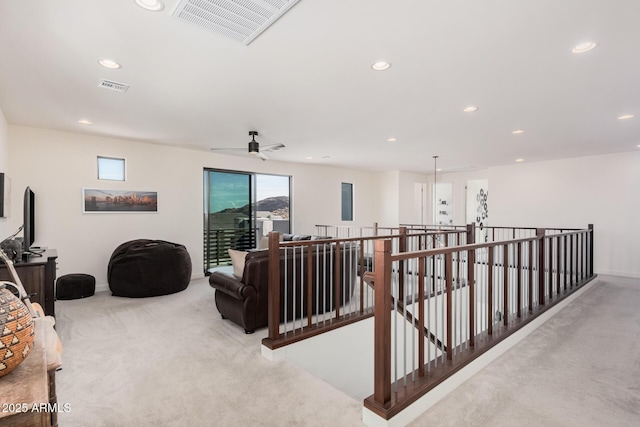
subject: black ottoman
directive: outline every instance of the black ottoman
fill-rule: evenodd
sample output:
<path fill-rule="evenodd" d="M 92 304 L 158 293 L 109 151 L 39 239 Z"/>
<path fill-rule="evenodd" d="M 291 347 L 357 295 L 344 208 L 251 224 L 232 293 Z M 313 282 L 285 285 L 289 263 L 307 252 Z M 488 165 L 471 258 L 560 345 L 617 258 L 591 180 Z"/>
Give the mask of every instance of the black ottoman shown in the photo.
<path fill-rule="evenodd" d="M 72 300 L 92 296 L 95 292 L 95 279 L 93 276 L 86 274 L 66 274 L 57 279 L 56 286 L 56 299 L 61 300 Z"/>
<path fill-rule="evenodd" d="M 181 291 L 187 288 L 191 278 L 192 266 L 190 256 L 184 245 L 160 240 L 140 239 L 128 242 L 117 247 L 110 258 L 107 275 L 110 290 L 114 296 L 132 297 L 136 298 L 165 295 Z"/>

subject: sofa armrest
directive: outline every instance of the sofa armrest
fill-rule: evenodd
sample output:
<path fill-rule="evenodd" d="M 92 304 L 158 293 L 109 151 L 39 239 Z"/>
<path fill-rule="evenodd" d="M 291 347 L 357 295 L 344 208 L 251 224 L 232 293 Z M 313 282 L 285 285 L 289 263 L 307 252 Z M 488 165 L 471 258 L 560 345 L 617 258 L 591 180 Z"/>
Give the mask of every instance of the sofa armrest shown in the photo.
<path fill-rule="evenodd" d="M 251 286 L 246 285 L 232 275 L 221 271 L 217 271 L 210 274 L 209 281 L 210 286 L 238 300 L 243 300 L 256 293 L 256 289 Z"/>

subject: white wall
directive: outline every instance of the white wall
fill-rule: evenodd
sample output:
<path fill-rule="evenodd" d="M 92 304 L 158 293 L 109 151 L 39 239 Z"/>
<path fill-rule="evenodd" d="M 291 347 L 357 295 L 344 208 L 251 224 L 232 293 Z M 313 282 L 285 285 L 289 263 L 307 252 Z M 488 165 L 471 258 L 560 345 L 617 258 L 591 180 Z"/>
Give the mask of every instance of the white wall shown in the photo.
<path fill-rule="evenodd" d="M 420 211 L 415 207 L 416 203 L 415 184 L 420 183 L 430 183 L 434 180 L 425 174 L 421 174 L 408 172 L 400 172 L 399 177 L 399 190 L 398 223 L 407 224 L 418 224 L 422 223 L 420 216 Z M 430 203 L 424 208 L 427 209 L 427 217 L 431 218 L 433 210 Z M 428 194 L 426 198 L 427 201 L 432 200 L 430 188 L 431 184 L 427 185 Z"/>
<path fill-rule="evenodd" d="M 8 168 L 9 163 L 8 160 L 8 127 L 7 122 L 1 109 L 0 110 L 0 171 L 6 174 L 5 176 L 10 179 Z M 0 218 L 0 241 L 14 232 L 10 230 L 8 220 L 5 218 Z"/>
<path fill-rule="evenodd" d="M 640 277 L 640 227 L 638 223 L 640 216 L 640 151 L 549 161 L 545 162 L 516 164 L 472 172 L 439 175 L 438 182 L 454 182 L 454 223 L 464 225 L 464 202 L 466 181 L 473 179 L 489 179 L 489 224 L 503 226 L 566 227 L 586 227 L 590 222 L 595 226 L 595 271 L 604 274 Z"/>
<path fill-rule="evenodd" d="M 294 231 L 300 233 L 315 233 L 315 224 L 341 224 L 341 182 L 352 182 L 356 189 L 354 225 L 371 225 L 378 218 L 377 176 L 372 173 L 313 165 L 271 161 L 263 162 L 248 156 L 228 156 L 206 152 L 104 137 L 9 125 L 8 132 L 10 168 L 13 178 L 12 204 L 20 207 L 23 190 L 28 185 L 36 192 L 36 245 L 58 249 L 58 276 L 70 273 L 87 273 L 95 276 L 98 285 L 105 285 L 108 260 L 113 250 L 124 241 L 140 238 L 161 239 L 184 244 L 191 255 L 194 275 L 203 275 L 203 171 L 204 167 L 288 175 L 293 176 L 292 210 Z M 158 213 L 104 213 L 82 214 L 82 187 L 92 188 L 158 191 Z M 97 155 L 126 158 L 127 182 L 97 181 Z M 9 228 L 19 227 L 21 215 L 11 215 Z"/>
<path fill-rule="evenodd" d="M 414 222 L 414 182 L 432 182 L 432 176 L 396 171 L 373 173 L 299 163 L 263 162 L 247 157 L 231 156 L 111 138 L 8 125 L 8 142 L 6 120 L 0 116 L 0 165 L 12 179 L 12 218 L 0 221 L 1 236 L 10 234 L 20 225 L 21 217 L 14 207 L 21 206 L 22 190 L 29 184 L 37 196 L 36 245 L 58 248 L 59 254 L 59 275 L 80 272 L 94 275 L 99 284 L 106 284 L 106 267 L 111 252 L 122 242 L 137 238 L 157 238 L 185 244 L 191 254 L 195 274 L 202 273 L 202 172 L 204 167 L 293 175 L 293 228 L 298 233 L 314 233 L 316 224 L 369 226 L 375 222 L 387 226 Z M 457 174 L 438 174 L 438 182 L 453 182 L 454 223 L 464 224 L 464 186 L 468 179 L 489 179 L 489 223 L 497 225 L 554 227 L 586 227 L 589 222 L 595 225 L 595 267 L 597 272 L 640 277 L 640 228 L 634 223 L 640 216 L 640 151 L 527 164 L 519 164 Z M 82 187 L 159 191 L 159 214 L 82 214 L 81 191 Z M 125 183 L 96 180 L 96 159 L 97 155 L 126 157 L 128 178 Z M 353 182 L 355 191 L 355 222 L 340 222 L 340 182 Z"/>
<path fill-rule="evenodd" d="M 399 213 L 400 203 L 399 188 L 400 188 L 399 171 L 388 171 L 386 172 L 379 173 L 378 180 L 379 193 L 376 197 L 380 200 L 380 211 L 377 220 L 379 226 L 386 227 L 396 227 L 399 223 Z"/>

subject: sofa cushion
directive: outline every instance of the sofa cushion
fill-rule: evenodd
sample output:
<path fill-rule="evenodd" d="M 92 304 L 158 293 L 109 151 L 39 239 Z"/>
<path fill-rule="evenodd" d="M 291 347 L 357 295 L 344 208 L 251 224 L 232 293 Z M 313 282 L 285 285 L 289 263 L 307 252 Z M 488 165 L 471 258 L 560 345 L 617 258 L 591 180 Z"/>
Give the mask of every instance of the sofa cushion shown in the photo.
<path fill-rule="evenodd" d="M 269 245 L 269 238 L 266 236 L 261 236 L 259 242 L 258 247 L 257 249 L 259 250 L 268 249 Z"/>
<path fill-rule="evenodd" d="M 247 251 L 241 251 L 232 249 L 228 249 L 229 256 L 230 256 L 233 268 L 233 274 L 237 279 L 241 280 L 243 276 Z"/>
<path fill-rule="evenodd" d="M 330 240 L 333 238 L 330 236 L 317 236 L 313 235 L 315 236 L 311 236 L 311 240 Z"/>
<path fill-rule="evenodd" d="M 292 240 L 295 241 L 300 241 L 311 240 L 311 236 L 309 235 L 294 235 Z"/>
<path fill-rule="evenodd" d="M 293 241 L 310 240 L 311 236 L 310 235 L 306 235 L 290 234 L 284 233 L 286 234 L 282 234 L 283 241 Z"/>
<path fill-rule="evenodd" d="M 280 241 L 297 241 L 316 240 L 320 240 L 331 239 L 331 237 L 325 236 L 320 236 L 304 235 L 285 233 L 284 234 L 280 234 Z"/>

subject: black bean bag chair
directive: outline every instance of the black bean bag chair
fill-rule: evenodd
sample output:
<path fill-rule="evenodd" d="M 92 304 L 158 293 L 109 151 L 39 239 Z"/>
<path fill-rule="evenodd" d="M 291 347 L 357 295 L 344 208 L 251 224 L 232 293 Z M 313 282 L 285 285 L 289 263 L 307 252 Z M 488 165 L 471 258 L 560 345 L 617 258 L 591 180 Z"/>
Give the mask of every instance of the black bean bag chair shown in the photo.
<path fill-rule="evenodd" d="M 132 297 L 137 298 L 164 295 L 179 292 L 187 288 L 191 278 L 192 266 L 190 256 L 184 245 L 158 240 L 139 239 L 124 243 L 116 248 L 111 256 L 108 266 L 108 281 L 111 292 L 115 296 Z"/>

